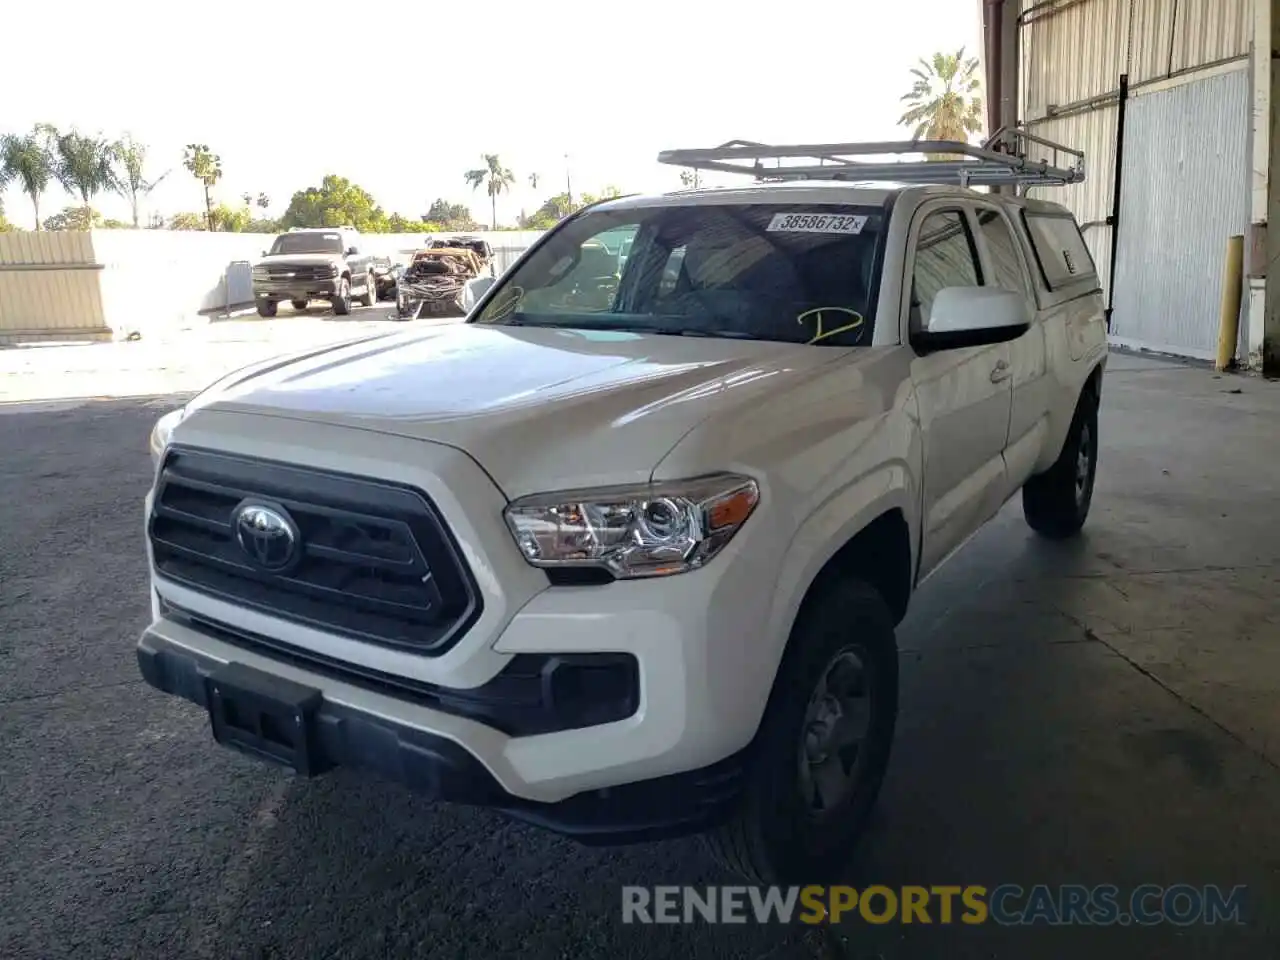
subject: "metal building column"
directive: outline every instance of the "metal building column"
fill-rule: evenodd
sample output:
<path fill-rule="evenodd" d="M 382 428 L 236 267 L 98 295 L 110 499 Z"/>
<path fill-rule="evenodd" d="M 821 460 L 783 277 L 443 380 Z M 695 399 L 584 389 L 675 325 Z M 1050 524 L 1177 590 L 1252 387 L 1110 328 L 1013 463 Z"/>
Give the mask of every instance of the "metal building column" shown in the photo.
<path fill-rule="evenodd" d="M 1020 39 L 1020 3 L 1009 0 L 1004 0 L 1001 9 L 1000 48 L 1000 102 L 999 121 L 1001 126 L 1014 126 L 1018 124 L 1020 95 L 1019 84 L 1021 58 Z"/>
<path fill-rule="evenodd" d="M 1251 69 L 1252 81 L 1250 227 L 1247 264 L 1248 302 L 1247 348 L 1249 367 L 1270 374 L 1280 373 L 1280 269 L 1270 269 L 1271 264 L 1280 264 L 1280 229 L 1268 231 L 1269 220 L 1280 218 L 1280 152 L 1273 148 L 1280 143 L 1280 90 L 1280 71 L 1276 68 L 1280 42 L 1280 0 L 1254 0 L 1254 34 Z"/>

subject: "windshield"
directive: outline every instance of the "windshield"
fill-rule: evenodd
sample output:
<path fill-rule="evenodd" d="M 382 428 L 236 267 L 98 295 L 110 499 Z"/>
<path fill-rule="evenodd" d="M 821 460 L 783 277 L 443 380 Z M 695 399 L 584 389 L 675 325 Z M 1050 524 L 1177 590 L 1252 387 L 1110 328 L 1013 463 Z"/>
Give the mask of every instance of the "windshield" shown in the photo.
<path fill-rule="evenodd" d="M 507 276 L 473 322 L 585 329 L 605 329 L 691 336 L 726 337 L 846 346 L 871 344 L 877 252 L 884 217 L 882 208 L 800 204 L 699 204 L 684 206 L 592 211 L 566 223 Z"/>
<path fill-rule="evenodd" d="M 279 235 L 269 251 L 269 255 L 292 254 L 340 254 L 344 251 L 341 234 L 334 232 L 302 232 Z"/>

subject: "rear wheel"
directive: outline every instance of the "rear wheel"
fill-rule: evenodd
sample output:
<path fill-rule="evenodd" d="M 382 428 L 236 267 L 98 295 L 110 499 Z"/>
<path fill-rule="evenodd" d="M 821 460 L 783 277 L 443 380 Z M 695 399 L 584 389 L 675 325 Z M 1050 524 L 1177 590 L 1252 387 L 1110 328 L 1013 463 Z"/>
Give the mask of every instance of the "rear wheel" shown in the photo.
<path fill-rule="evenodd" d="M 898 685 L 898 660 L 892 615 L 878 592 L 858 580 L 836 582 L 806 606 L 795 626 L 753 749 L 744 796 L 734 819 L 704 837 L 714 857 L 726 867 L 755 882 L 788 884 L 821 883 L 838 877 L 862 833 L 884 777 L 896 722 Z"/>
<path fill-rule="evenodd" d="M 377 301 L 377 292 L 375 276 L 371 273 L 366 273 L 365 292 L 357 301 L 364 307 L 371 307 L 375 305 Z"/>
<path fill-rule="evenodd" d="M 274 301 L 264 300 L 258 300 L 256 304 L 257 313 L 262 317 L 267 318 L 276 317 L 279 305 Z"/>
<path fill-rule="evenodd" d="M 294 299 L 296 300 L 291 300 L 291 305 L 295 311 L 304 311 L 308 305 L 308 301 Z"/>
<path fill-rule="evenodd" d="M 339 316 L 345 316 L 350 314 L 352 307 L 352 301 L 350 283 L 348 277 L 344 277 L 339 280 L 339 285 L 337 294 L 331 301 L 334 313 Z"/>
<path fill-rule="evenodd" d="M 1086 521 L 1092 500 L 1098 457 L 1097 399 L 1092 388 L 1086 388 L 1079 401 L 1062 450 L 1057 460 L 1049 470 L 1030 479 L 1022 490 L 1024 517 L 1033 530 L 1049 539 L 1066 539 L 1078 533 Z"/>

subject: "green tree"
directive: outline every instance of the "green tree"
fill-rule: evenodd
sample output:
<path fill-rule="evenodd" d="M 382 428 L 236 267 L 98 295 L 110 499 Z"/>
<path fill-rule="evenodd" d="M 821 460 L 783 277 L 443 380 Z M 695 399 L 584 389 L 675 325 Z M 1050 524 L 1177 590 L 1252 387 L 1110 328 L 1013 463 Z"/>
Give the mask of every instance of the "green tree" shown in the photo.
<path fill-rule="evenodd" d="M 209 214 L 202 214 L 191 212 L 184 212 L 172 216 L 166 224 L 166 229 L 184 231 L 200 231 L 207 230 L 209 221 Z"/>
<path fill-rule="evenodd" d="M 395 233 L 417 234 L 439 232 L 442 228 L 437 222 L 409 219 L 395 212 L 387 220 L 387 232 Z"/>
<path fill-rule="evenodd" d="M 50 231 L 83 231 L 104 226 L 103 218 L 97 211 L 82 206 L 74 205 L 66 207 L 60 212 L 45 219 L 43 223 L 44 229 Z"/>
<path fill-rule="evenodd" d="M 345 178 L 331 174 L 324 177 L 320 186 L 308 188 L 294 193 L 288 207 L 281 220 L 282 227 L 337 227 L 349 225 L 364 233 L 387 232 L 387 217 L 368 192 Z"/>
<path fill-rule="evenodd" d="M 147 146 L 135 141 L 131 135 L 127 134 L 112 147 L 115 169 L 114 180 L 115 188 L 131 205 L 133 227 L 139 227 L 139 212 L 140 202 L 152 192 L 168 175 L 172 171 L 167 171 L 152 181 L 144 176 L 147 156 Z"/>
<path fill-rule="evenodd" d="M 54 142 L 54 174 L 67 192 L 80 197 L 85 212 L 84 221 L 91 225 L 93 216 L 91 204 L 94 197 L 105 190 L 115 190 L 118 186 L 113 166 L 114 146 L 104 138 L 86 135 L 73 130 L 57 136 Z"/>
<path fill-rule="evenodd" d="M 503 191 L 509 191 L 515 180 L 515 175 L 510 169 L 503 167 L 498 154 L 484 154 L 483 159 L 485 166 L 468 171 L 464 175 L 464 180 L 474 190 L 484 186 L 491 202 L 491 218 L 492 229 L 497 230 L 496 209 L 496 199 Z"/>
<path fill-rule="evenodd" d="M 928 62 L 922 58 L 911 72 L 915 79 L 910 90 L 900 99 L 908 105 L 898 123 L 912 128 L 914 139 L 951 140 L 965 142 L 983 127 L 983 107 L 980 93 L 979 62 L 977 58 L 966 58 L 963 46 L 954 54 L 935 53 Z"/>
<path fill-rule="evenodd" d="M 223 173 L 219 156 L 212 153 L 206 144 L 187 144 L 184 154 L 184 166 L 203 186 L 206 213 L 206 226 L 209 231 L 215 230 L 211 189 L 220 180 Z"/>
<path fill-rule="evenodd" d="M 215 230 L 222 232 L 245 232 L 253 218 L 249 208 L 234 209 L 226 204 L 217 204 L 211 212 L 212 222 Z"/>
<path fill-rule="evenodd" d="M 40 200 L 54 176 L 54 164 L 49 142 L 49 128 L 38 125 L 32 132 L 25 135 L 8 134 L 0 138 L 0 187 L 15 181 L 32 202 L 35 219 L 35 230 L 41 229 Z"/>
<path fill-rule="evenodd" d="M 426 232 L 453 231 L 474 231 L 478 226 L 469 208 L 465 204 L 452 203 L 438 197 L 431 205 L 427 213 L 423 215 L 423 222 L 438 225 L 437 230 Z"/>
<path fill-rule="evenodd" d="M 0 233 L 14 232 L 17 228 L 8 222 L 4 214 L 3 200 L 0 197 Z M 2 169 L 0 169 L 0 190 L 2 190 L 6 184 L 4 174 Z"/>

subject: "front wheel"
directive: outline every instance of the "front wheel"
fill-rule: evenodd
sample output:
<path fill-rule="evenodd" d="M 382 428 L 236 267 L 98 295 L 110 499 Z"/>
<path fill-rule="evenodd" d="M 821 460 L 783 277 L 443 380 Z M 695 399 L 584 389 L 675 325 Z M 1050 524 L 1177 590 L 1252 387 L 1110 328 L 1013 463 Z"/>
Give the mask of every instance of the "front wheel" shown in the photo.
<path fill-rule="evenodd" d="M 1033 530 L 1049 539 L 1066 539 L 1078 533 L 1086 521 L 1091 504 L 1098 460 L 1098 405 L 1093 389 L 1086 388 L 1079 400 L 1061 454 L 1049 470 L 1028 480 L 1022 491 L 1024 517 Z"/>
<path fill-rule="evenodd" d="M 759 884 L 818 884 L 838 877 L 864 829 L 885 774 L 896 721 L 898 693 L 898 658 L 892 616 L 879 592 L 858 580 L 838 581 L 806 605 L 796 623 L 753 748 L 744 795 L 732 820 L 704 837 L 714 857 L 725 867 Z"/>
<path fill-rule="evenodd" d="M 371 307 L 375 305 L 377 301 L 377 292 L 375 276 L 371 273 L 366 274 L 365 293 L 357 300 L 363 307 Z"/>
<path fill-rule="evenodd" d="M 264 318 L 271 318 L 277 316 L 278 305 L 275 301 L 263 300 L 258 300 L 256 304 L 257 313 Z"/>
<path fill-rule="evenodd" d="M 352 307 L 352 299 L 351 295 L 350 282 L 348 278 L 344 277 L 340 279 L 337 294 L 331 302 L 335 314 L 339 316 L 345 316 L 350 314 Z"/>

